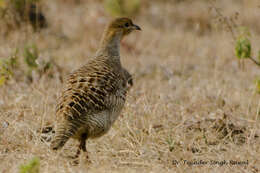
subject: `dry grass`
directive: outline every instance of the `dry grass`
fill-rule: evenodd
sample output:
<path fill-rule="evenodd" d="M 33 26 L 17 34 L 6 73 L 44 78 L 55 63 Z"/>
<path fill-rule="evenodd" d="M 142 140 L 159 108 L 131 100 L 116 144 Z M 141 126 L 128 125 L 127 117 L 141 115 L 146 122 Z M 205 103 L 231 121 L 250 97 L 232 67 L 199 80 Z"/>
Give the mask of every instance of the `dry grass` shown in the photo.
<path fill-rule="evenodd" d="M 87 145 L 92 163 L 87 163 L 82 154 L 79 166 L 73 166 L 64 155 L 70 154 L 76 151 L 77 142 L 70 140 L 61 152 L 56 153 L 50 150 L 48 142 L 41 142 L 40 128 L 54 123 L 54 107 L 62 85 L 56 74 L 52 79 L 45 75 L 40 78 L 35 77 L 31 84 L 21 79 L 10 79 L 7 85 L 0 87 L 0 173 L 17 172 L 20 164 L 25 163 L 34 156 L 40 157 L 40 172 L 192 172 L 217 172 L 259 172 L 260 168 L 259 114 L 260 106 L 259 94 L 256 94 L 254 80 L 260 74 L 260 70 L 251 62 L 246 62 L 244 70 L 239 69 L 233 51 L 232 39 L 229 33 L 223 32 L 217 27 L 212 13 L 207 14 L 209 6 L 208 1 L 194 1 L 180 1 L 143 1 L 144 5 L 140 13 L 134 20 L 144 31 L 133 34 L 126 39 L 122 48 L 122 63 L 134 76 L 134 86 L 130 92 L 123 112 L 108 134 L 96 140 L 88 140 Z M 63 70 L 62 76 L 66 76 L 72 69 L 76 69 L 92 55 L 98 45 L 103 29 L 109 18 L 99 1 L 89 1 L 80 5 L 66 1 L 56 1 L 46 0 L 43 5 L 50 27 L 39 33 L 33 33 L 27 26 L 9 31 L 8 35 L 0 38 L 0 57 L 8 57 L 16 48 L 23 50 L 25 44 L 34 43 L 38 46 L 41 60 L 53 58 Z M 229 1 L 223 0 L 216 3 L 227 17 L 239 10 L 241 22 L 251 27 L 253 48 L 256 51 L 260 42 L 259 32 L 260 28 L 259 24 L 259 0 L 243 1 Z M 247 165 L 195 165 L 183 164 L 184 160 L 221 161 L 225 160 L 248 161 Z M 7 31 L 1 30 L 1 34 Z"/>

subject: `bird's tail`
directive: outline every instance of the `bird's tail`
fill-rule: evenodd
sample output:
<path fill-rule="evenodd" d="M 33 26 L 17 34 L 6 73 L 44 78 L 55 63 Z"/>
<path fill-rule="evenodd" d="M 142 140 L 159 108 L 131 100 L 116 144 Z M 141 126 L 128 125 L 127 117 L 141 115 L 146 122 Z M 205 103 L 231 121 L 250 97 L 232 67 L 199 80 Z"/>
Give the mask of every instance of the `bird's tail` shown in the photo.
<path fill-rule="evenodd" d="M 51 143 L 51 149 L 56 150 L 57 150 L 63 147 L 68 140 L 70 138 L 66 136 L 60 137 L 62 136 L 58 137 L 60 136 L 55 136 Z"/>
<path fill-rule="evenodd" d="M 57 150 L 63 147 L 70 137 L 74 135 L 77 129 L 75 126 L 59 126 L 56 131 L 55 134 L 55 135 L 52 141 L 51 140 L 51 144 L 50 146 L 53 150 Z M 67 128 L 64 128 L 65 127 Z"/>

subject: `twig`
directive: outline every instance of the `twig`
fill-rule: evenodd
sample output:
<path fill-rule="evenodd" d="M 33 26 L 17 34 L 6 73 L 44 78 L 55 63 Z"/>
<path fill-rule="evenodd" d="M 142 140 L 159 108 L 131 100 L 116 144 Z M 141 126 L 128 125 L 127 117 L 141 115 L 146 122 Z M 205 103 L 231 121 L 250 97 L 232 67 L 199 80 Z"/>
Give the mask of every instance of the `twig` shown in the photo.
<path fill-rule="evenodd" d="M 253 61 L 256 65 L 260 66 L 260 62 L 257 62 L 254 58 L 250 57 L 248 58 Z"/>
<path fill-rule="evenodd" d="M 219 17 L 223 20 L 227 27 L 229 31 L 230 32 L 234 42 L 236 42 L 236 38 L 237 38 L 234 32 L 234 28 L 233 27 L 228 20 L 227 17 L 224 16 L 215 5 L 214 2 L 214 0 L 211 0 L 210 2 L 211 6 L 216 12 Z M 256 64 L 256 65 L 260 67 L 260 61 L 258 61 L 251 57 L 247 57 L 252 61 Z"/>
<path fill-rule="evenodd" d="M 228 21 L 226 17 L 224 17 L 217 7 L 215 5 L 213 1 L 213 0 L 210 1 L 212 7 L 216 12 L 218 16 L 222 19 L 223 19 L 223 20 L 225 23 L 232 36 L 234 43 L 236 39 L 235 34 L 233 30 L 233 28 L 229 22 Z"/>

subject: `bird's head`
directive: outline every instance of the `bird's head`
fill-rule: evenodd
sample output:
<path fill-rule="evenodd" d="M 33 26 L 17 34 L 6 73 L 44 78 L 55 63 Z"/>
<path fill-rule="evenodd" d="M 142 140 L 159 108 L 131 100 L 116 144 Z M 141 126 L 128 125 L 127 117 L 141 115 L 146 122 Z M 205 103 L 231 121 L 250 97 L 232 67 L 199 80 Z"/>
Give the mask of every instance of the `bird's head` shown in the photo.
<path fill-rule="evenodd" d="M 109 27 L 108 25 L 109 30 L 116 32 L 120 32 L 124 35 L 128 35 L 130 33 L 135 30 L 141 30 L 141 28 L 137 25 L 133 24 L 132 20 L 128 18 L 117 18 L 113 20 L 109 25 Z"/>
<path fill-rule="evenodd" d="M 141 28 L 133 23 L 132 20 L 128 18 L 123 17 L 121 18 L 117 18 L 111 21 L 107 26 L 103 34 L 102 41 L 101 39 L 101 44 L 99 50 L 103 51 L 104 49 L 109 51 L 110 52 L 118 52 L 119 45 L 122 38 L 130 33 L 135 30 L 141 30 Z"/>
<path fill-rule="evenodd" d="M 115 34 L 122 34 L 122 37 L 129 34 L 130 33 L 135 30 L 141 30 L 141 28 L 137 25 L 133 24 L 132 20 L 128 18 L 123 17 L 121 18 L 117 18 L 110 22 L 110 25 L 109 23 L 107 30 Z"/>

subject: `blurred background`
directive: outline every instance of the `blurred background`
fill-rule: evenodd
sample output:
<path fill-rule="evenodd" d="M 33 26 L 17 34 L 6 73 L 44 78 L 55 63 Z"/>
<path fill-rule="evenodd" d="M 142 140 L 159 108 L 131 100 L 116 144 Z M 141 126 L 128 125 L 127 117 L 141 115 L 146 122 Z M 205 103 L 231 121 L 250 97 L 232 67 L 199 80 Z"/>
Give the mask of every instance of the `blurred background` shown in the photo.
<path fill-rule="evenodd" d="M 131 17 L 135 24 L 141 27 L 143 31 L 133 33 L 123 40 L 121 48 L 121 60 L 123 65 L 134 76 L 134 86 L 128 94 L 127 102 L 122 115 L 108 134 L 100 139 L 87 141 L 91 157 L 93 161 L 91 167 L 84 164 L 72 171 L 81 171 L 87 167 L 97 171 L 121 169 L 122 172 L 132 169 L 136 171 L 169 171 L 173 169 L 182 172 L 189 169 L 188 164 L 177 167 L 173 164 L 173 160 L 191 159 L 236 160 L 249 160 L 247 167 L 236 167 L 239 171 L 259 172 L 259 141 L 257 137 L 259 127 L 260 59 L 260 0 L 116 0 L 0 0 L 0 161 L 0 170 L 7 172 L 16 172 L 17 166 L 36 156 L 40 159 L 42 172 L 71 171 L 65 159 L 59 158 L 48 148 L 48 144 L 41 142 L 39 135 L 43 127 L 54 123 L 55 104 L 66 77 L 71 71 L 79 67 L 95 54 L 105 26 L 111 19 L 120 16 Z M 204 171 L 232 171 L 232 167 L 225 166 L 221 167 L 206 165 Z M 68 150 L 76 146 L 75 141 L 67 145 Z M 200 166 L 193 169 L 203 172 Z M 213 130 L 220 126 L 220 131 Z"/>
<path fill-rule="evenodd" d="M 241 28 L 246 28 L 251 37 L 251 43 L 256 46 L 259 40 L 260 26 L 258 21 L 259 15 L 259 2 L 256 0 L 245 1 L 241 0 L 220 0 L 216 1 L 212 0 L 200 0 L 196 1 L 188 0 L 134 0 L 130 1 L 122 0 L 90 0 L 86 1 L 76 0 L 43 1 L 39 0 L 0 0 L 0 8 L 1 16 L 0 27 L 1 40 L 0 57 L 5 58 L 15 56 L 14 60 L 16 65 L 25 66 L 20 68 L 21 71 L 27 71 L 27 76 L 23 74 L 17 78 L 23 76 L 33 80 L 32 71 L 40 71 L 34 75 L 41 75 L 53 68 L 57 68 L 59 72 L 63 71 L 67 72 L 80 64 L 93 55 L 99 43 L 104 27 L 113 17 L 124 16 L 130 17 L 143 28 L 144 32 L 131 35 L 123 44 L 123 48 L 122 53 L 127 55 L 124 59 L 133 71 L 138 73 L 138 69 L 132 69 L 136 67 L 140 70 L 146 67 L 139 67 L 139 63 L 145 63 L 150 69 L 150 65 L 157 64 L 158 59 L 161 66 L 168 64 L 167 61 L 176 61 L 181 65 L 184 60 L 191 64 L 193 60 L 199 65 L 208 61 L 213 62 L 218 62 L 223 61 L 236 66 L 235 56 L 234 52 L 236 39 L 240 36 Z M 252 53 L 257 56 L 258 48 L 252 48 Z M 129 57 L 130 53 L 133 57 Z"/>

